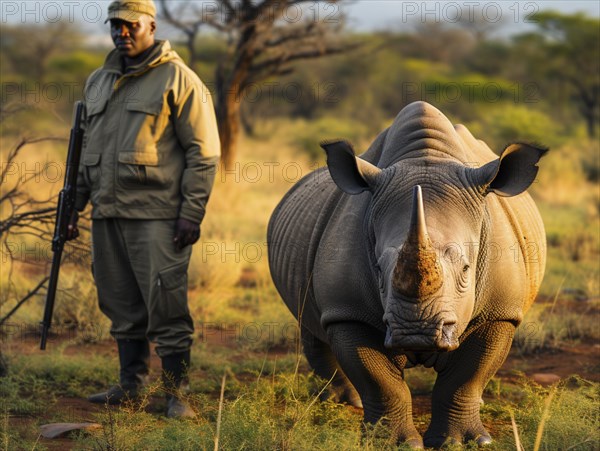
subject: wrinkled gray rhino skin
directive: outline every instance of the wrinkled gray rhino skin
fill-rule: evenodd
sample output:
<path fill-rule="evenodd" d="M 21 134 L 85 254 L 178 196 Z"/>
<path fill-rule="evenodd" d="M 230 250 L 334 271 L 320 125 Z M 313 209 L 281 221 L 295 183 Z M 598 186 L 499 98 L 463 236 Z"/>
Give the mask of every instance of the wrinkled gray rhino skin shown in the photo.
<path fill-rule="evenodd" d="M 370 424 L 383 418 L 393 439 L 418 448 L 474 440 L 483 445 L 492 441 L 479 416 L 481 395 L 486 384 L 504 362 L 517 327 L 536 296 L 544 272 L 546 253 L 544 225 L 527 189 L 538 173 L 537 163 L 546 150 L 524 144 L 509 145 L 499 157 L 461 125 L 453 126 L 441 112 L 425 102 L 414 102 L 402 110 L 390 127 L 379 135 L 367 152 L 357 159 L 348 143 L 341 141 L 324 143 L 329 165 L 306 176 L 290 189 L 273 213 L 268 227 L 269 259 L 272 278 L 285 303 L 300 322 L 304 352 L 316 374 L 332 381 L 330 394 L 335 400 L 364 407 L 364 421 Z M 422 440 L 413 423 L 410 392 L 403 378 L 403 369 L 421 364 L 438 372 L 433 392 L 431 423 Z"/>

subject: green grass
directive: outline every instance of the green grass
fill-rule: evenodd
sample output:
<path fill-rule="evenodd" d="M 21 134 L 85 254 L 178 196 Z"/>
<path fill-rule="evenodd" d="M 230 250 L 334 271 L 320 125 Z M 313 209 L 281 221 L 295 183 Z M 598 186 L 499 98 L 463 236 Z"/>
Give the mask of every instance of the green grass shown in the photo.
<path fill-rule="evenodd" d="M 600 436 L 598 432 L 600 425 L 600 415 L 598 409 L 600 398 L 600 385 L 591 383 L 576 377 L 571 377 L 549 388 L 542 388 L 530 382 L 523 381 L 518 392 L 519 400 L 509 398 L 484 406 L 482 410 L 484 423 L 486 419 L 499 423 L 510 423 L 510 413 L 513 413 L 521 442 L 525 449 L 534 449 L 534 445 L 540 432 L 540 425 L 543 416 L 547 416 L 541 437 L 541 450 L 595 450 L 600 446 Z M 505 434 L 497 439 L 495 450 L 515 450 L 515 441 L 509 434 Z"/>
<path fill-rule="evenodd" d="M 47 400 L 52 401 L 56 396 L 83 397 L 88 395 L 91 390 L 104 387 L 111 382 L 116 382 L 118 369 L 117 362 L 109 358 L 96 355 L 86 355 L 85 348 L 81 354 L 73 355 L 63 355 L 61 347 L 33 356 L 15 356 L 9 361 L 10 369 L 9 376 L 0 380 L 0 389 L 8 401 L 12 399 L 18 402 L 26 402 L 27 396 L 40 401 L 36 401 L 36 407 Z"/>
<path fill-rule="evenodd" d="M 600 338 L 600 327 L 598 321 L 600 307 L 597 301 L 593 302 L 571 301 L 560 298 L 556 298 L 553 303 L 535 303 L 525 316 L 522 324 L 517 330 L 514 340 L 513 345 L 521 354 L 526 354 L 577 345 L 583 342 L 596 343 Z"/>
<path fill-rule="evenodd" d="M 198 346 L 195 350 L 194 375 L 188 399 L 200 414 L 194 421 L 169 420 L 156 411 L 156 404 L 161 405 L 157 385 L 151 386 L 146 402 L 136 407 L 130 406 L 100 411 L 91 418 L 102 425 L 102 429 L 73 439 L 74 449 L 119 450 L 213 449 L 217 428 L 218 411 L 222 409 L 219 437 L 221 449 L 341 450 L 394 449 L 385 439 L 385 426 L 377 425 L 363 431 L 360 411 L 339 404 L 317 401 L 318 394 L 328 383 L 306 372 L 306 363 L 302 361 L 298 373 L 293 355 L 285 358 L 260 360 L 258 353 L 242 360 L 222 349 L 210 350 Z M 541 442 L 541 450 L 571 449 L 592 450 L 600 446 L 598 438 L 600 385 L 575 377 L 571 377 L 550 388 L 543 388 L 523 378 L 516 382 L 504 383 L 495 378 L 486 391 L 482 415 L 483 422 L 492 432 L 497 450 L 515 450 L 513 430 L 510 423 L 510 414 L 514 416 L 521 441 L 527 450 L 533 448 L 543 415 L 547 416 Z M 41 409 L 55 412 L 49 418 L 55 421 L 64 420 L 52 398 L 62 395 L 82 395 L 92 386 L 104 385 L 115 370 L 114 366 L 102 369 L 107 362 L 107 358 L 96 358 L 86 364 L 80 358 L 68 363 L 71 358 L 57 351 L 50 357 L 30 356 L 12 360 L 10 377 L 3 379 L 1 387 L 4 403 L 4 424 L 1 439 L 10 446 L 6 449 L 31 449 L 36 438 L 35 421 L 28 429 L 28 435 L 20 436 L 7 426 L 8 416 L 32 416 Z M 408 382 L 414 392 L 429 392 L 433 381 L 430 371 L 407 370 Z M 218 395 L 224 371 L 226 375 L 224 402 L 220 404 Z M 428 414 L 416 419 L 417 426 L 423 430 L 429 418 Z M 552 404 L 546 409 L 547 398 L 553 390 Z M 147 412 L 147 403 L 154 403 L 154 410 Z"/>

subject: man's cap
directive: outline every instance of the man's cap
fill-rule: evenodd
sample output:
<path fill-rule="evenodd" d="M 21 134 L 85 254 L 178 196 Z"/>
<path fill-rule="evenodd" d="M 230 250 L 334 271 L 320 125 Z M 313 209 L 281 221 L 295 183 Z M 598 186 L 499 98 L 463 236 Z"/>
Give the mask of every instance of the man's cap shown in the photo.
<path fill-rule="evenodd" d="M 133 23 L 138 22 L 143 14 L 150 15 L 153 19 L 156 15 L 156 8 L 153 0 L 115 0 L 109 4 L 108 11 L 108 17 L 105 23 L 112 19 L 119 19 Z"/>

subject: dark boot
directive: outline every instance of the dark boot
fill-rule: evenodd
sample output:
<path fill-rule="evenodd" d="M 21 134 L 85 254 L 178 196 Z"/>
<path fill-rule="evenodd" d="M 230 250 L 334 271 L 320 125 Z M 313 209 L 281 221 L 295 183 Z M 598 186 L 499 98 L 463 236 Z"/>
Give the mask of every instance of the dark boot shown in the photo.
<path fill-rule="evenodd" d="M 190 364 L 190 351 L 168 355 L 162 357 L 163 381 L 166 393 L 167 405 L 167 417 L 172 418 L 195 418 L 196 414 L 192 408 L 185 401 L 181 399 L 180 389 L 181 383 L 188 371 Z"/>
<path fill-rule="evenodd" d="M 110 405 L 117 405 L 127 400 L 136 400 L 139 390 L 144 384 L 149 372 L 149 366 L 150 352 L 148 340 L 120 339 L 117 342 L 119 355 L 120 367 L 120 384 L 109 388 L 106 392 L 99 393 L 89 396 L 88 401 L 95 403 L 107 403 Z"/>

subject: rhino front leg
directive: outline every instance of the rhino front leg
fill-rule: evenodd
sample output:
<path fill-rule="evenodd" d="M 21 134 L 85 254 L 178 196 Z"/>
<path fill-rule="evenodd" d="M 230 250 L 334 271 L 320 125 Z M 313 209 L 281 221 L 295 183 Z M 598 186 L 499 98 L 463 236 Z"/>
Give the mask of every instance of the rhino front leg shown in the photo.
<path fill-rule="evenodd" d="M 305 355 L 310 365 L 318 376 L 327 380 L 331 380 L 331 386 L 320 399 L 323 400 L 331 399 L 335 402 L 342 403 L 346 403 L 359 408 L 363 407 L 358 394 L 356 390 L 339 366 L 335 357 L 331 349 L 328 344 L 323 342 L 316 337 L 306 328 L 302 326 L 301 335 Z"/>
<path fill-rule="evenodd" d="M 395 443 L 406 443 L 416 448 L 422 448 L 424 442 L 413 424 L 412 413 L 412 402 L 410 392 L 403 378 L 403 370 L 407 357 L 386 350 L 383 345 L 385 338 L 382 332 L 365 324 L 345 322 L 331 325 L 326 329 L 332 349 L 340 366 L 360 395 L 364 410 L 364 422 L 375 423 L 381 420 L 389 427 L 390 439 Z"/>
<path fill-rule="evenodd" d="M 438 375 L 433 391 L 432 402 L 432 418 L 430 426 L 424 436 L 425 446 L 438 448 L 447 443 L 461 443 L 474 440 L 480 445 L 491 444 L 491 438 L 481 421 L 479 412 L 481 396 L 486 385 L 503 363 L 510 349 L 516 326 L 509 322 L 488 322 L 478 327 L 462 342 L 458 349 L 450 353 L 446 362 L 441 369 L 437 367 Z"/>

